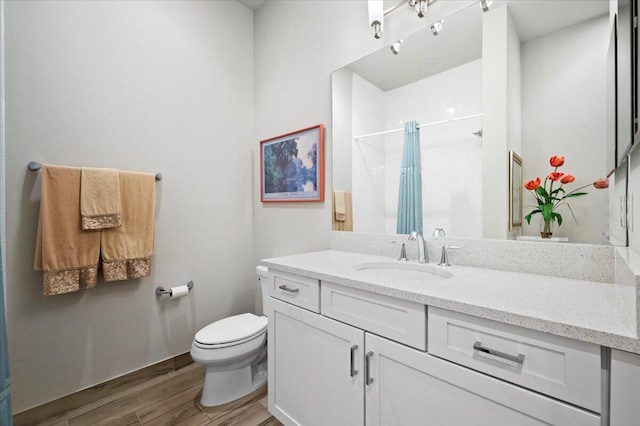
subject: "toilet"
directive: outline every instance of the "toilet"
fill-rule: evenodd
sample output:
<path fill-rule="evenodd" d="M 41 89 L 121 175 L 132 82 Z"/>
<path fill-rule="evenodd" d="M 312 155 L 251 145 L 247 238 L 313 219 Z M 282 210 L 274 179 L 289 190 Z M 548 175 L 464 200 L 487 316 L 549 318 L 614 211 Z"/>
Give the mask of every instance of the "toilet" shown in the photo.
<path fill-rule="evenodd" d="M 205 407 L 216 406 L 230 402 L 249 394 L 266 384 L 267 378 L 267 317 L 255 315 L 251 313 L 244 313 L 216 321 L 206 326 L 196 333 L 190 353 L 194 361 L 206 365 L 206 374 L 200 404 Z M 267 299 L 267 268 L 262 266 L 256 268 L 262 291 L 263 301 Z"/>

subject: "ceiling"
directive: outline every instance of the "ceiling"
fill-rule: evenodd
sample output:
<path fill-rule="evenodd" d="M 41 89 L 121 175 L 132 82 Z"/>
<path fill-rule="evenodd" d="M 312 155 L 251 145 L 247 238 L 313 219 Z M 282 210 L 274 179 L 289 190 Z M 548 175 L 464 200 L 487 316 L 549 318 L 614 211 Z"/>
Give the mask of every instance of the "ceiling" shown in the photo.
<path fill-rule="evenodd" d="M 236 0 L 240 3 L 252 10 L 255 10 L 261 6 L 266 0 Z"/>
<path fill-rule="evenodd" d="M 444 19 L 442 31 L 436 36 L 431 33 L 430 24 L 403 40 L 400 54 L 394 55 L 388 46 L 351 64 L 347 67 L 384 91 L 388 91 L 482 57 L 482 12 L 479 4 L 473 4 Z M 495 0 L 492 9 L 508 2 L 510 12 L 516 25 L 520 39 L 524 43 L 606 13 L 609 9 L 609 0 Z M 401 9 L 385 17 L 392 20 L 395 13 L 404 13 Z M 431 66 L 425 66 L 425 61 L 431 62 Z"/>

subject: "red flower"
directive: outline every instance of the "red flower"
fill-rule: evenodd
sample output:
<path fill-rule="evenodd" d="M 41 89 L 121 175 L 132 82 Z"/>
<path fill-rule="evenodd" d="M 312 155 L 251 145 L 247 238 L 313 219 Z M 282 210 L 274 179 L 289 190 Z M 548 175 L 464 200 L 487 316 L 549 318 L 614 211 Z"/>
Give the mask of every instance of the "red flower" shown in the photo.
<path fill-rule="evenodd" d="M 601 178 L 593 182 L 593 186 L 597 189 L 604 189 L 609 187 L 609 182 L 607 178 Z"/>
<path fill-rule="evenodd" d="M 575 177 L 574 176 L 570 174 L 566 174 L 560 180 L 562 184 L 565 184 L 573 182 L 575 179 Z"/>
<path fill-rule="evenodd" d="M 565 157 L 555 155 L 549 159 L 549 163 L 553 168 L 541 185 L 540 178 L 530 181 L 525 184 L 525 188 L 530 190 L 536 201 L 532 211 L 524 217 L 529 224 L 533 215 L 537 214 L 541 215 L 545 225 L 545 230 L 551 222 L 556 222 L 558 226 L 562 224 L 563 220 L 558 208 L 565 204 L 570 209 L 568 205 L 568 198 L 572 198 L 587 195 L 587 192 L 581 192 L 586 188 L 592 185 L 598 189 L 608 188 L 609 183 L 607 178 L 601 178 L 591 183 L 570 191 L 561 186 L 576 181 L 575 176 L 569 173 L 565 174 L 557 171 L 557 168 L 565 164 Z M 560 184 L 556 184 L 559 180 Z"/>
<path fill-rule="evenodd" d="M 559 167 L 563 165 L 565 161 L 565 157 L 563 156 L 555 156 L 555 155 L 551 157 L 549 162 L 552 167 Z"/>
<path fill-rule="evenodd" d="M 551 172 L 547 177 L 547 179 L 553 181 L 557 181 L 561 179 L 564 175 L 564 173 L 558 172 Z M 553 157 L 552 158 L 553 160 Z"/>
<path fill-rule="evenodd" d="M 527 182 L 524 186 L 527 190 L 533 190 L 537 189 L 540 185 L 541 181 L 539 177 L 538 176 L 535 180 L 531 180 Z"/>

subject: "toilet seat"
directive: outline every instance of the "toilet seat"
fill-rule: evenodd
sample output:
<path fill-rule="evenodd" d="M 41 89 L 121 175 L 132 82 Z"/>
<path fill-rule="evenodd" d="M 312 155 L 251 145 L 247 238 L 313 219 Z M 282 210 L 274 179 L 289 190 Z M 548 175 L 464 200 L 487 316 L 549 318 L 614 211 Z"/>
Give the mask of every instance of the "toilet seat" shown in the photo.
<path fill-rule="evenodd" d="M 262 316 L 257 316 L 251 313 L 244 313 L 219 320 L 201 329 L 195 336 L 194 345 L 204 349 L 217 349 L 240 345 L 255 339 L 266 333 L 268 321 L 266 317 Z"/>

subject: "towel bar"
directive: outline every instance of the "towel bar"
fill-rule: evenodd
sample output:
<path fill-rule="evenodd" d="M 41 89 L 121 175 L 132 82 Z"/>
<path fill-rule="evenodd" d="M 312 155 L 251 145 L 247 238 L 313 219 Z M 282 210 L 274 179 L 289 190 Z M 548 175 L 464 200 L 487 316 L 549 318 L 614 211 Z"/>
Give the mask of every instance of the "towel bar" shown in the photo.
<path fill-rule="evenodd" d="M 37 171 L 41 169 L 42 168 L 42 164 L 34 161 L 30 161 L 28 164 L 28 169 L 31 171 Z M 160 173 L 156 173 L 155 176 L 155 180 L 157 181 L 161 181 L 162 179 L 162 174 Z"/>
<path fill-rule="evenodd" d="M 171 289 L 167 290 L 162 287 L 157 287 L 155 292 L 157 296 L 158 295 L 161 295 L 166 294 L 171 295 Z M 189 281 L 187 284 L 189 291 L 193 288 L 194 284 L 193 281 Z"/>

